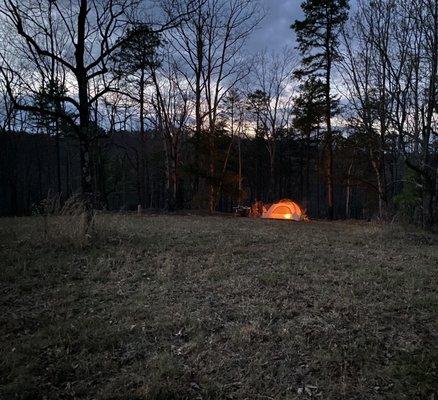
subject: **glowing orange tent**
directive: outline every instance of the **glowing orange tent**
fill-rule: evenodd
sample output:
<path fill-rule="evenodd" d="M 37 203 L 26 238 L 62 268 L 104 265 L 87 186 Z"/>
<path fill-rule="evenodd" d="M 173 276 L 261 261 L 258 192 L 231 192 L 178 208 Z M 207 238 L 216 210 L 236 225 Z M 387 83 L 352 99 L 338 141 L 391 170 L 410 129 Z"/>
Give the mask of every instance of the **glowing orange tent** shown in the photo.
<path fill-rule="evenodd" d="M 267 211 L 263 212 L 262 218 L 301 221 L 305 220 L 307 218 L 305 214 L 299 205 L 291 200 L 285 199 L 271 205 Z"/>

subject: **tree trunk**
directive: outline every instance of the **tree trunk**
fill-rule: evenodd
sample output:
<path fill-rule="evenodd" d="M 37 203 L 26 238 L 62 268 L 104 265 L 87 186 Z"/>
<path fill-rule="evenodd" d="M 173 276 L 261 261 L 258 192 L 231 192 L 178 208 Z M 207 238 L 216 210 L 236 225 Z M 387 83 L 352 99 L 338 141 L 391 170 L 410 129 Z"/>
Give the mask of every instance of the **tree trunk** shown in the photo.
<path fill-rule="evenodd" d="M 380 162 L 373 158 L 372 149 L 369 150 L 370 153 L 371 163 L 376 176 L 378 196 L 378 205 L 379 209 L 378 214 L 378 220 L 387 220 L 387 205 L 386 190 L 386 186 L 384 178 L 382 172 L 382 168 Z"/>
<path fill-rule="evenodd" d="M 310 206 L 310 131 L 309 131 L 306 136 L 306 166 L 305 197 L 305 206 L 306 210 L 308 210 Z"/>
<path fill-rule="evenodd" d="M 331 98 L 330 94 L 331 76 L 331 64 L 330 43 L 327 43 L 327 63 L 325 96 L 326 108 L 326 135 L 325 142 L 326 150 L 324 166 L 325 170 L 327 197 L 327 215 L 330 220 L 333 220 L 334 216 L 333 182 L 333 141 L 331 119 Z M 328 38 L 332 37 L 328 28 Z"/>
<path fill-rule="evenodd" d="M 353 159 L 348 169 L 347 183 L 346 194 L 346 208 L 345 212 L 346 216 L 346 219 L 350 219 L 351 217 L 351 208 L 350 210 L 351 202 L 351 173 L 353 166 Z"/>
<path fill-rule="evenodd" d="M 81 138 L 79 143 L 80 149 L 80 154 L 81 176 L 81 186 L 83 195 L 87 196 L 91 196 L 92 192 L 93 192 L 92 187 L 92 181 L 90 159 L 90 145 L 88 140 Z"/>
<path fill-rule="evenodd" d="M 71 195 L 71 184 L 70 186 L 71 178 L 70 176 L 71 172 L 71 162 L 70 155 L 69 144 L 70 143 L 66 142 L 66 198 L 69 198 Z"/>
<path fill-rule="evenodd" d="M 320 150 L 320 144 L 319 146 L 321 134 L 320 133 L 320 128 L 318 125 L 317 130 L 318 147 L 317 152 L 317 166 L 316 164 L 317 176 L 317 215 L 318 219 L 320 216 L 320 212 L 321 184 L 321 160 L 323 151 Z"/>
<path fill-rule="evenodd" d="M 166 209 L 169 211 L 174 211 L 176 208 L 177 197 L 178 187 L 178 174 L 177 170 L 178 166 L 178 162 L 177 153 L 172 143 L 168 143 L 172 140 L 170 139 L 165 140 L 166 166 Z"/>
<path fill-rule="evenodd" d="M 143 209 L 146 207 L 146 191 L 145 182 L 146 148 L 146 144 L 145 117 L 145 70 L 142 68 L 139 83 L 139 94 L 140 116 L 139 114 L 140 122 L 140 148 L 139 152 L 138 173 L 138 190 L 139 202 Z"/>
<path fill-rule="evenodd" d="M 242 162 L 241 143 L 241 138 L 239 133 L 238 140 L 238 203 L 239 207 L 241 205 L 242 197 Z"/>
<path fill-rule="evenodd" d="M 56 144 L 56 157 L 57 177 L 57 188 L 58 194 L 60 197 L 62 192 L 61 175 L 61 170 L 60 149 L 60 135 L 58 123 L 56 121 L 56 128 L 55 126 L 56 132 L 56 138 L 55 136 Z"/>
<path fill-rule="evenodd" d="M 95 202 L 93 194 L 91 159 L 90 117 L 90 111 L 88 91 L 88 80 L 87 71 L 85 67 L 85 52 L 86 30 L 86 21 L 89 10 L 88 0 L 81 0 L 77 21 L 77 41 L 75 47 L 75 55 L 76 67 L 74 71 L 78 87 L 79 119 L 79 125 L 77 132 L 79 140 L 80 154 L 81 180 L 81 187 L 83 200 L 85 204 L 86 223 L 87 223 L 86 229 L 90 230 Z"/>
<path fill-rule="evenodd" d="M 215 191 L 215 186 L 213 182 L 215 171 L 215 169 L 214 162 L 210 161 L 210 182 L 208 186 L 208 191 L 209 195 L 208 200 L 208 210 L 210 214 L 213 214 L 215 210 L 215 200 L 216 196 Z"/>
<path fill-rule="evenodd" d="M 434 203 L 432 191 L 425 179 L 423 179 L 423 185 L 422 208 L 422 225 L 423 229 L 428 230 L 432 229 L 434 222 L 434 218 L 433 205 Z"/>
<path fill-rule="evenodd" d="M 269 175 L 269 184 L 268 195 L 268 199 L 270 202 L 274 201 L 275 183 L 275 152 L 276 154 L 275 144 L 271 144 L 273 146 L 268 148 L 269 158 L 269 168 L 270 166 Z"/>

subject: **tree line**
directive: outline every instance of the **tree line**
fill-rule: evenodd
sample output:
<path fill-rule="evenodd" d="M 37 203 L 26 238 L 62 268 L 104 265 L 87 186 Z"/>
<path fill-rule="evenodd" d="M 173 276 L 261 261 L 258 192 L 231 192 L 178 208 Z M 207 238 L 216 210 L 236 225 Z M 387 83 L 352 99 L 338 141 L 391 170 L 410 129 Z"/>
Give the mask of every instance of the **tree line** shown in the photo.
<path fill-rule="evenodd" d="M 302 4 L 303 18 L 290 22 L 297 39 L 295 48 L 267 49 L 256 54 L 249 53 L 248 42 L 265 16 L 261 2 L 252 0 L 163 0 L 151 2 L 136 0 L 21 1 L 3 0 L 0 6 L 3 40 L 0 50 L 0 85 L 1 99 L 0 202 L 4 214 L 27 213 L 51 192 L 62 200 L 78 192 L 91 208 L 127 209 L 135 207 L 169 209 L 201 208 L 210 211 L 230 211 L 236 206 L 291 197 L 301 203 L 312 217 L 404 219 L 430 229 L 436 224 L 438 207 L 437 139 L 438 7 L 434 0 L 362 0 L 349 6 L 348 0 L 305 0 Z"/>

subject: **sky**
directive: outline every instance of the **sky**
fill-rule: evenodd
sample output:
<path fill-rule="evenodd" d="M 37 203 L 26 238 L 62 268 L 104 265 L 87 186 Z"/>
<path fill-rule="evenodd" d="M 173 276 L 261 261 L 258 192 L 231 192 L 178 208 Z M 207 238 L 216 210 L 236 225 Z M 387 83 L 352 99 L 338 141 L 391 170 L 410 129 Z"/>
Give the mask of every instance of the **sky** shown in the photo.
<path fill-rule="evenodd" d="M 295 20 L 304 18 L 300 6 L 303 0 L 260 0 L 264 8 L 266 8 L 266 16 L 256 31 L 251 37 L 248 42 L 248 50 L 253 53 L 267 49 L 273 49 L 280 50 L 285 47 L 296 47 L 295 36 L 293 31 L 290 27 Z M 353 8 L 357 4 L 357 0 L 350 0 L 350 7 Z"/>
<path fill-rule="evenodd" d="M 290 27 L 293 22 L 297 19 L 301 19 L 303 15 L 300 8 L 301 0 L 261 0 L 261 2 L 266 9 L 266 16 L 256 31 L 251 37 L 248 43 L 248 50 L 254 53 L 263 50 L 268 50 L 273 49 L 280 50 L 286 46 L 291 47 L 295 47 L 295 36 L 293 31 Z"/>

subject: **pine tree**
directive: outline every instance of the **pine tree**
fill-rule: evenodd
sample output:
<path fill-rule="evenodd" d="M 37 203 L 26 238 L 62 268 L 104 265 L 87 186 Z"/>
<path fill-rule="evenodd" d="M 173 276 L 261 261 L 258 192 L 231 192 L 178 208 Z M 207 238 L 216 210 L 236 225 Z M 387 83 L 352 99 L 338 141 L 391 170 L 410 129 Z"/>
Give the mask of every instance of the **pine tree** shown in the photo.
<path fill-rule="evenodd" d="M 325 106 L 325 84 L 319 79 L 313 76 L 312 76 L 299 86 L 300 92 L 294 103 L 294 127 L 298 130 L 305 136 L 311 136 L 312 132 L 319 126 L 323 119 Z"/>
<path fill-rule="evenodd" d="M 124 79 L 127 92 L 134 92 L 130 93 L 131 100 L 135 100 L 139 105 L 140 109 L 139 118 L 140 116 L 140 132 L 143 136 L 145 132 L 145 93 L 146 87 L 150 82 L 150 69 L 155 68 L 158 64 L 157 50 L 161 43 L 160 36 L 155 32 L 145 23 L 139 23 L 127 30 L 126 36 L 122 38 L 122 44 L 117 52 L 113 56 L 114 71 L 119 77 Z"/>
<path fill-rule="evenodd" d="M 57 191 L 60 196 L 62 191 L 61 178 L 60 142 L 60 136 L 63 125 L 65 125 L 62 120 L 54 115 L 66 114 L 64 99 L 67 93 L 67 90 L 64 84 L 55 78 L 43 83 L 33 100 L 35 107 L 42 111 L 32 115 L 32 118 L 37 128 L 43 130 L 47 135 L 55 137 L 56 148 L 57 172 Z"/>
<path fill-rule="evenodd" d="M 331 123 L 331 119 L 336 112 L 331 91 L 333 65 L 339 58 L 339 34 L 348 17 L 348 0 L 305 0 L 301 6 L 304 13 L 303 21 L 296 21 L 291 27 L 297 33 L 298 48 L 303 56 L 301 67 L 296 73 L 298 77 L 314 76 L 322 79 L 325 86 L 325 110 L 326 129 L 324 143 L 325 156 L 324 161 L 324 170 L 327 188 L 327 195 L 328 215 L 329 219 L 333 219 L 334 215 L 333 186 L 333 133 Z"/>
<path fill-rule="evenodd" d="M 132 101 L 138 106 L 140 147 L 136 165 L 138 198 L 141 206 L 146 208 L 146 185 L 145 178 L 147 161 L 145 152 L 146 142 L 146 118 L 147 112 L 146 105 L 148 100 L 147 96 L 147 86 L 152 84 L 151 72 L 159 65 L 157 52 L 161 42 L 160 35 L 153 31 L 151 27 L 144 23 L 138 23 L 127 30 L 126 34 L 122 39 L 122 44 L 119 49 L 112 57 L 113 69 L 120 81 L 121 91 Z"/>
<path fill-rule="evenodd" d="M 247 95 L 247 110 L 254 116 L 255 120 L 255 131 L 256 135 L 263 135 L 263 133 L 266 128 L 266 124 L 264 120 L 267 112 L 267 105 L 270 100 L 268 95 L 263 91 L 258 89 Z"/>
<path fill-rule="evenodd" d="M 295 99 L 293 113 L 294 113 L 293 126 L 301 135 L 302 141 L 305 145 L 305 183 L 301 173 L 301 187 L 304 194 L 303 201 L 307 209 L 310 199 L 310 153 L 312 141 L 319 130 L 319 128 L 324 119 L 325 99 L 325 84 L 318 78 L 311 76 L 299 87 L 300 93 Z"/>

